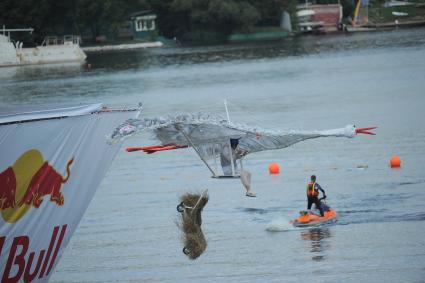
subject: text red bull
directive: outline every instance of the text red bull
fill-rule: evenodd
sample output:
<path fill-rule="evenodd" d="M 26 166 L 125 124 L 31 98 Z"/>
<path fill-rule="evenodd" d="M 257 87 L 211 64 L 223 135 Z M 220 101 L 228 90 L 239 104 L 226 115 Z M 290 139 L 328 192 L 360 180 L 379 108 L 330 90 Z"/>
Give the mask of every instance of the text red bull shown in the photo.
<path fill-rule="evenodd" d="M 14 237 L 3 272 L 1 282 L 8 283 L 17 282 L 23 279 L 24 282 L 30 282 L 37 278 L 41 279 L 42 278 L 48 276 L 54 265 L 67 229 L 67 224 L 60 226 L 55 226 L 53 230 L 49 245 L 46 253 L 46 249 L 35 251 L 28 251 L 30 246 L 30 237 L 25 235 L 16 237 Z M 5 237 L 0 237 L 0 254 L 3 256 L 2 252 L 4 244 L 8 239 Z M 61 231 L 58 238 L 59 229 Z M 38 253 L 36 261 L 35 258 Z M 17 269 L 17 271 L 11 271 Z"/>

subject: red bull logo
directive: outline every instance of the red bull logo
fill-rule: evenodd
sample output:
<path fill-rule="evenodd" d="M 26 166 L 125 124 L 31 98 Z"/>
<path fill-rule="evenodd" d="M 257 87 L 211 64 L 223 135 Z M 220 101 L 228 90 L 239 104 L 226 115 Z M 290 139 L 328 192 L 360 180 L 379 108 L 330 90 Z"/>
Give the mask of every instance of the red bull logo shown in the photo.
<path fill-rule="evenodd" d="M 2 217 L 6 222 L 13 223 L 19 220 L 31 207 L 38 208 L 49 195 L 50 201 L 54 203 L 58 206 L 62 206 L 66 200 L 61 192 L 62 187 L 68 180 L 71 174 L 71 167 L 74 160 L 72 157 L 66 165 L 66 175 L 64 177 L 51 166 L 48 162 L 44 160 L 41 154 L 38 150 L 33 149 L 27 151 L 18 158 L 13 165 L 0 173 L 0 209 Z"/>
<path fill-rule="evenodd" d="M 2 210 L 15 207 L 16 201 L 15 202 L 16 186 L 16 178 L 13 169 L 10 167 L 3 171 L 0 175 L 0 209 Z"/>
<path fill-rule="evenodd" d="M 52 232 L 49 245 L 44 249 L 37 251 L 30 251 L 30 237 L 25 235 L 16 237 L 14 237 L 4 268 L 3 274 L 1 278 L 1 282 L 20 282 L 21 278 L 25 282 L 30 282 L 38 278 L 39 279 L 47 277 L 51 271 L 54 265 L 64 238 L 67 228 L 67 224 L 60 226 L 55 226 Z M 0 253 L 2 256 L 6 256 L 2 251 L 4 244 L 6 241 L 6 237 L 0 237 Z"/>

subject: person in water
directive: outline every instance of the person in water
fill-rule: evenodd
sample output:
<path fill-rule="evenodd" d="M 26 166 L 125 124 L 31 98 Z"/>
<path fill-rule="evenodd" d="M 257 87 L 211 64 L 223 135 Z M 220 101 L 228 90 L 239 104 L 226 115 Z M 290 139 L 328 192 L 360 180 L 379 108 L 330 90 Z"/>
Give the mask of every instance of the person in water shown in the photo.
<path fill-rule="evenodd" d="M 313 203 L 314 203 L 319 210 L 322 217 L 324 216 L 324 211 L 322 207 L 321 203 L 318 197 L 319 195 L 319 190 L 322 192 L 324 200 L 326 198 L 326 194 L 325 192 L 317 182 L 316 184 L 316 177 L 317 176 L 313 175 L 311 176 L 311 180 L 307 185 L 307 198 L 308 202 L 307 209 L 310 210 Z"/>

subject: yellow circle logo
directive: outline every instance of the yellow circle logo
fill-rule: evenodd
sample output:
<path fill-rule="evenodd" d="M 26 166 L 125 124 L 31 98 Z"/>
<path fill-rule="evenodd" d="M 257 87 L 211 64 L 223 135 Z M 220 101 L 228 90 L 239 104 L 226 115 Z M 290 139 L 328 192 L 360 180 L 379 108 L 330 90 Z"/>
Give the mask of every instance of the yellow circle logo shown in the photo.
<path fill-rule="evenodd" d="M 19 157 L 12 166 L 0 173 L 0 207 L 2 218 L 9 223 L 14 223 L 20 219 L 32 207 L 39 208 L 45 196 L 50 196 L 50 200 L 60 206 L 64 204 L 64 198 L 60 191 L 62 184 L 66 183 L 70 175 L 70 167 L 73 162 L 73 158 L 68 161 L 66 170 L 67 172 L 66 177 L 62 177 L 46 160 L 45 162 L 42 155 L 37 149 L 30 149 Z"/>

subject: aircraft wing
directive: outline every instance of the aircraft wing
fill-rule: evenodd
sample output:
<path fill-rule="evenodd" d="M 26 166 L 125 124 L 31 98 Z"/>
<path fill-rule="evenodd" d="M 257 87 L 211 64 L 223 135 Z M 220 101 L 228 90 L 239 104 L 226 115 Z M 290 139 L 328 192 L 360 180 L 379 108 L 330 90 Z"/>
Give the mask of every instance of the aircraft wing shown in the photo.
<path fill-rule="evenodd" d="M 110 137 L 111 142 L 125 138 L 146 130 L 151 130 L 154 134 L 155 138 L 159 140 L 162 144 L 174 144 L 180 146 L 198 146 L 207 143 L 219 143 L 233 139 L 239 139 L 247 133 L 243 130 L 236 127 L 231 127 L 226 120 L 224 120 L 219 117 L 202 114 L 184 114 L 173 117 L 149 119 L 131 119 L 120 125 L 113 132 Z"/>
<path fill-rule="evenodd" d="M 178 123 L 155 129 L 154 132 L 155 136 L 164 144 L 173 143 L 180 146 L 186 145 L 187 146 L 201 146 L 204 144 L 209 144 L 227 142 L 231 139 L 238 139 L 244 136 L 246 133 L 239 130 L 226 127 L 226 125 L 222 125 L 206 123 Z"/>
<path fill-rule="evenodd" d="M 204 157 L 209 157 L 216 156 L 220 150 L 218 147 L 222 147 L 232 141 L 237 159 L 250 153 L 267 150 L 272 150 L 285 148 L 301 141 L 321 137 L 345 137 L 352 138 L 358 133 L 374 134 L 368 131 L 377 127 L 363 128 L 357 128 L 353 125 L 348 125 L 342 128 L 320 131 L 304 131 L 294 130 L 286 131 L 267 130 L 242 124 L 229 123 L 228 121 L 220 117 L 199 113 L 197 114 L 184 114 L 166 118 L 146 119 L 132 119 L 117 127 L 111 135 L 111 141 L 129 136 L 141 131 L 149 129 L 153 131 L 155 137 L 161 142 L 162 146 L 167 146 L 166 150 L 175 148 L 168 148 L 171 144 L 179 148 L 188 146 L 200 150 L 198 153 Z"/>

